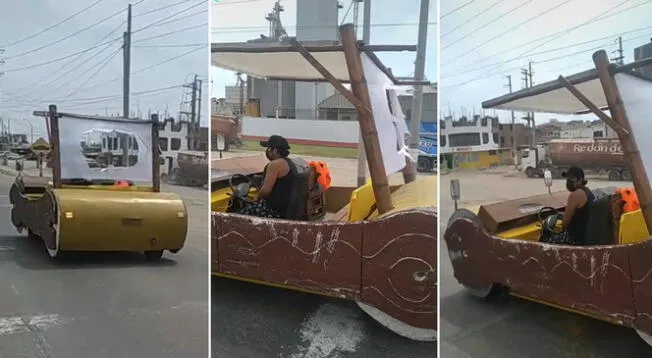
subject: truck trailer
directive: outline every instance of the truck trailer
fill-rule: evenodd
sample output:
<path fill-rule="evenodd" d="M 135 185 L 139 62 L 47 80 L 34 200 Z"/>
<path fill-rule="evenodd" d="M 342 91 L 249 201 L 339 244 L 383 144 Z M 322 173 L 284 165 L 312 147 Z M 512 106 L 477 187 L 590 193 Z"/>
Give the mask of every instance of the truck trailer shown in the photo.
<path fill-rule="evenodd" d="M 572 166 L 577 166 L 585 170 L 606 173 L 610 181 L 617 181 L 621 180 L 630 181 L 631 175 L 623 154 L 619 139 L 590 139 L 577 138 L 575 139 L 555 139 L 543 144 L 539 144 L 534 148 L 521 149 L 521 163 L 519 169 L 525 172 L 528 178 L 542 177 L 544 170 L 549 169 L 552 174 L 553 178 L 560 178 L 565 170 Z"/>

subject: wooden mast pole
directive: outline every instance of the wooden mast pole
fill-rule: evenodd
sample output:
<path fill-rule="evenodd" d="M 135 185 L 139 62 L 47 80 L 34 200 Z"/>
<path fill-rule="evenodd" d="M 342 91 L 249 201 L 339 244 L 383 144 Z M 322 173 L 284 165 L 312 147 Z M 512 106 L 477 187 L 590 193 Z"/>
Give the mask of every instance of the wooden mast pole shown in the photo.
<path fill-rule="evenodd" d="M 652 233 L 652 189 L 635 139 L 631 134 L 631 127 L 617 84 L 611 71 L 612 66 L 609 61 L 607 54 L 603 49 L 593 54 L 593 59 L 611 114 L 612 119 L 625 130 L 629 134 L 619 133 L 619 139 L 621 143 L 625 157 L 628 162 L 634 185 L 640 204 L 647 228 L 649 233 Z"/>
<path fill-rule="evenodd" d="M 372 111 L 364 111 L 358 110 L 358 120 L 362 136 L 362 140 L 367 158 L 377 208 L 380 214 L 390 211 L 393 207 L 391 199 L 391 194 L 386 171 L 382 158 L 382 154 L 377 129 L 374 120 Z M 372 108 L 368 89 L 363 69 L 362 61 L 356 38 L 353 24 L 340 25 L 340 37 L 343 47 L 346 61 L 351 83 L 351 89 L 354 95 L 368 108 Z"/>

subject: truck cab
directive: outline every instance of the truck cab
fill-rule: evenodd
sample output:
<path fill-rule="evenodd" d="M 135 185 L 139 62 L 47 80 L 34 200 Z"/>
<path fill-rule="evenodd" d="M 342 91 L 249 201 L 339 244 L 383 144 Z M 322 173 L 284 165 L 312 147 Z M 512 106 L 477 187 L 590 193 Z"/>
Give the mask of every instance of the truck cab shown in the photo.
<path fill-rule="evenodd" d="M 521 157 L 520 165 L 518 167 L 519 171 L 525 171 L 525 172 L 529 178 L 537 176 L 542 176 L 544 167 L 548 161 L 548 154 L 546 145 L 540 144 L 533 148 L 531 147 L 526 147 L 521 149 L 519 153 Z"/>

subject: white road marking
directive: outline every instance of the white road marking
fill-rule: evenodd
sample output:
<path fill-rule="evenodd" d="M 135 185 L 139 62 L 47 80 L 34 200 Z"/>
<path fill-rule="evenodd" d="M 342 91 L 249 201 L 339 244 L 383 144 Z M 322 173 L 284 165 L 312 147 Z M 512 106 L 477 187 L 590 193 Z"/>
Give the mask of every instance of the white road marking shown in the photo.
<path fill-rule="evenodd" d="M 351 353 L 356 352 L 358 346 L 364 336 L 364 327 L 361 319 L 361 312 L 352 308 L 330 304 L 324 304 L 309 316 L 303 323 L 300 331 L 302 340 L 305 344 L 305 346 L 295 348 L 293 353 L 289 356 L 292 358 L 320 358 L 331 357 L 335 354 L 344 352 Z"/>
<path fill-rule="evenodd" d="M 48 315 L 40 315 L 29 317 L 8 317 L 0 318 L 0 336 L 3 336 L 30 332 L 31 330 L 36 329 L 43 331 L 49 328 L 63 324 L 65 320 L 57 314 L 50 314 Z"/>

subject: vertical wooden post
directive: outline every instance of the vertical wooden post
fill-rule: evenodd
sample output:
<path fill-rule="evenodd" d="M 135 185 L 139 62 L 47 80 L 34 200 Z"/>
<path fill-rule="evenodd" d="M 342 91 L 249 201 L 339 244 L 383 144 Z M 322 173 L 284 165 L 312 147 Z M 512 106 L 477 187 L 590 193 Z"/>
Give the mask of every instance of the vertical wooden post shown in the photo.
<path fill-rule="evenodd" d="M 59 125 L 59 119 L 60 115 L 58 114 L 56 105 L 49 105 L 47 119 L 45 120 L 49 120 L 51 146 L 52 158 L 52 165 L 53 187 L 58 189 L 62 187 L 61 178 L 61 163 L 60 148 Z"/>
<path fill-rule="evenodd" d="M 640 204 L 647 228 L 648 232 L 652 233 L 652 191 L 650 184 L 635 138 L 631 135 L 632 131 L 630 123 L 625 110 L 617 84 L 610 70 L 611 66 L 606 51 L 602 50 L 594 53 L 593 58 L 604 92 L 606 100 L 610 109 L 612 119 L 618 124 L 622 126 L 629 134 L 618 134 L 620 142 L 622 146 L 625 157 L 628 162 L 634 185 Z"/>
<path fill-rule="evenodd" d="M 373 113 L 358 110 L 358 119 L 370 173 L 375 198 L 377 207 L 380 214 L 386 213 L 393 208 L 386 170 L 383 162 L 380 144 L 377 129 L 373 117 Z M 340 27 L 340 36 L 344 50 L 348 70 L 351 82 L 351 89 L 353 93 L 367 108 L 371 109 L 371 103 L 362 63 L 360 52 L 358 48 L 353 24 L 347 24 Z"/>
<path fill-rule="evenodd" d="M 160 158 L 159 135 L 159 119 L 158 114 L 152 114 L 150 118 L 152 122 L 152 133 L 151 131 L 152 143 L 151 147 L 152 149 L 152 192 L 160 192 Z"/>

